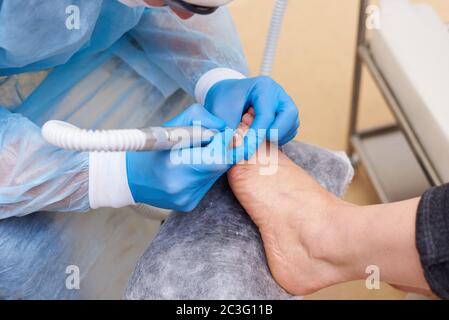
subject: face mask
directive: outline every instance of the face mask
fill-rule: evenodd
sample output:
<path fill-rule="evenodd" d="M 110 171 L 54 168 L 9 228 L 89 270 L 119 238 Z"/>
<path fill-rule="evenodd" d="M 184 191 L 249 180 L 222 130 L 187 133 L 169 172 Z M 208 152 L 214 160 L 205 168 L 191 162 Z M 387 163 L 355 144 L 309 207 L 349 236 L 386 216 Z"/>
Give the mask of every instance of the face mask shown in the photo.
<path fill-rule="evenodd" d="M 129 7 L 151 7 L 151 6 L 147 4 L 144 0 L 117 0 L 120 2 Z"/>
<path fill-rule="evenodd" d="M 233 0 L 192 0 L 188 1 L 185 2 L 187 2 L 195 5 L 212 6 L 222 6 L 232 1 Z M 129 7 L 151 7 L 151 6 L 147 4 L 144 0 L 117 0 L 120 2 Z"/>

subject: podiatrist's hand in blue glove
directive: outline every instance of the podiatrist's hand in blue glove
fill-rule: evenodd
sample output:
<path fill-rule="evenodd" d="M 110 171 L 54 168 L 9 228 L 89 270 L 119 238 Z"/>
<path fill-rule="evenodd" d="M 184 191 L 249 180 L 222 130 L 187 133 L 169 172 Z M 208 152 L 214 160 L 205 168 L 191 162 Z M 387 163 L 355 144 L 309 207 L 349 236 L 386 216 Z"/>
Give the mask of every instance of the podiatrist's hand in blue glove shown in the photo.
<path fill-rule="evenodd" d="M 127 167 L 128 183 L 135 202 L 148 204 L 156 207 L 187 212 L 193 210 L 219 177 L 225 173 L 232 165 L 243 159 L 244 155 L 244 148 L 230 149 L 229 145 L 236 130 L 225 129 L 226 125 L 224 121 L 213 115 L 201 106 L 197 104 L 192 106 L 174 119 L 164 125 L 167 126 L 193 126 L 194 122 L 201 121 L 201 126 L 210 129 L 221 130 L 207 146 L 173 151 L 133 152 L 127 152 Z M 255 154 L 255 144 L 253 144 L 250 153 Z"/>
<path fill-rule="evenodd" d="M 255 112 L 255 119 L 251 127 L 258 134 L 258 129 L 266 129 L 266 139 L 281 145 L 285 144 L 294 138 L 297 134 L 299 124 L 298 109 L 293 101 L 280 85 L 268 77 L 257 77 L 238 80 L 224 80 L 217 83 L 211 88 L 207 94 L 205 102 L 205 108 L 215 115 L 226 121 L 227 125 L 231 128 L 237 128 L 243 114 L 247 111 L 249 107 L 253 107 Z M 270 136 L 270 129 L 276 129 L 278 134 L 277 137 Z"/>

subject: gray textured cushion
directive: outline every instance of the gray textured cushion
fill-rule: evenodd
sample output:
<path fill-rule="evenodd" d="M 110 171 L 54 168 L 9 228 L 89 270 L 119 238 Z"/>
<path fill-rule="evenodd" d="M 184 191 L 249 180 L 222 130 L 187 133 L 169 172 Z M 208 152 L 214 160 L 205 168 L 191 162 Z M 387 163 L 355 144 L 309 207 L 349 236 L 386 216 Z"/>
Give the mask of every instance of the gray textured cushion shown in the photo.
<path fill-rule="evenodd" d="M 258 230 L 232 193 L 224 176 L 216 183 L 192 214 L 174 213 L 169 216 L 139 261 L 130 280 L 124 297 L 129 299 L 292 299 L 273 279 L 268 268 L 262 242 Z M 341 196 L 352 178 L 353 170 L 348 160 L 344 155 L 296 142 L 284 146 L 283 151 L 297 164 L 305 169 L 325 188 L 336 195 Z"/>

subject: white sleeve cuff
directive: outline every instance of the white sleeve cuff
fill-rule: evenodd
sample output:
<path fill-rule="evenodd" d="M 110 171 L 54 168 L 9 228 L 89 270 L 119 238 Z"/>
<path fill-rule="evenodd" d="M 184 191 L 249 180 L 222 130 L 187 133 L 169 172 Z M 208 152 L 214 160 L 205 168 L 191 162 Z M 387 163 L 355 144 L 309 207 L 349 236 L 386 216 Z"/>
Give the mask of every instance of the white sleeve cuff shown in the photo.
<path fill-rule="evenodd" d="M 104 207 L 121 208 L 126 206 L 135 204 L 133 197 L 128 184 L 126 164 L 126 152 L 91 152 L 89 155 L 89 199 L 90 207 L 93 209 Z"/>
<path fill-rule="evenodd" d="M 196 85 L 195 90 L 195 98 L 199 104 L 204 105 L 206 98 L 207 94 L 212 87 L 217 83 L 223 80 L 236 79 L 243 79 L 247 77 L 239 72 L 235 70 L 226 68 L 215 68 L 205 73 L 199 80 Z"/>

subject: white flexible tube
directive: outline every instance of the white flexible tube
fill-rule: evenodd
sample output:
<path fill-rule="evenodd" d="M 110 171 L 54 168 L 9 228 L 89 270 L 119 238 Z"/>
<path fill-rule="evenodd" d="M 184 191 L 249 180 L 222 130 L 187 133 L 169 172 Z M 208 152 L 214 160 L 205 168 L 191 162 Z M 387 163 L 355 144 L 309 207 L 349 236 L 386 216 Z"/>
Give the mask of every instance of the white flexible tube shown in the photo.
<path fill-rule="evenodd" d="M 89 152 L 90 151 L 109 151 L 113 152 L 132 151 L 140 151 L 145 147 L 146 137 L 142 131 L 137 129 L 117 130 L 105 130 L 97 131 L 81 129 L 66 122 L 53 120 L 45 123 L 42 129 L 42 136 L 50 143 L 64 149 Z"/>
<path fill-rule="evenodd" d="M 271 75 L 272 70 L 277 48 L 278 43 L 283 22 L 285 14 L 288 4 L 288 0 L 276 0 L 272 15 L 270 27 L 267 38 L 263 60 L 260 73 L 262 75 L 267 76 Z"/>

